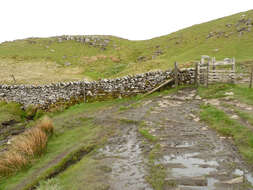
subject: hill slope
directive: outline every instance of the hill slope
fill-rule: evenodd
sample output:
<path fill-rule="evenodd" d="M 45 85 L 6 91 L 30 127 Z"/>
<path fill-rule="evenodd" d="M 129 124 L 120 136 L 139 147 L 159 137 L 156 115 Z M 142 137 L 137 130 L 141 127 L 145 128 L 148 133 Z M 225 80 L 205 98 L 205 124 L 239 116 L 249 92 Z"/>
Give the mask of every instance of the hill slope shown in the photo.
<path fill-rule="evenodd" d="M 214 56 L 218 59 L 222 59 L 226 57 L 235 57 L 239 63 L 246 64 L 253 62 L 253 10 L 248 11 L 190 27 L 164 36 L 148 40 L 140 41 L 131 41 L 124 39 L 111 36 L 65 36 L 46 38 L 32 38 L 10 42 L 5 42 L 0 45 L 0 65 L 1 69 L 0 78 L 0 83 L 13 83 L 14 78 L 9 75 L 14 75 L 17 83 L 33 83 L 35 84 L 59 81 L 78 80 L 83 78 L 90 79 L 108 78 L 143 72 L 156 69 L 166 69 L 172 66 L 174 61 L 178 61 L 181 66 L 187 66 L 195 61 L 199 60 L 201 55 L 207 55 Z"/>

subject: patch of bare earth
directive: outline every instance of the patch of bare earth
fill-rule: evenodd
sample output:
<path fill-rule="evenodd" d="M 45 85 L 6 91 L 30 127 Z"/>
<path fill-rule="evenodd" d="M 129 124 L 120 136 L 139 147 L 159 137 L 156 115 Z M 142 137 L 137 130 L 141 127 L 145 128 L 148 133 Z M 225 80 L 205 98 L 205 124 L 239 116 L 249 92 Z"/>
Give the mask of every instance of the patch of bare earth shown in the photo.
<path fill-rule="evenodd" d="M 143 122 L 150 133 L 157 138 L 157 142 L 162 148 L 159 156 L 154 162 L 164 166 L 167 172 L 165 180 L 174 186 L 165 186 L 164 189 L 187 190 L 193 189 L 200 190 L 226 190 L 231 189 L 238 190 L 242 189 L 245 190 L 250 189 L 248 185 L 253 182 L 252 177 L 246 165 L 231 141 L 220 136 L 205 124 L 200 122 L 200 120 L 197 116 L 200 104 L 204 102 L 197 96 L 195 89 L 186 89 L 173 95 L 161 96 L 147 100 L 143 100 L 141 104 L 120 112 L 106 113 L 106 115 L 110 115 L 117 120 L 124 118 L 124 122 L 119 122 L 117 125 L 119 132 L 111 138 L 106 146 L 99 150 L 97 157 L 113 169 L 110 174 L 110 190 L 150 189 L 154 189 L 147 183 L 146 178 L 149 174 L 149 167 L 147 163 L 149 153 L 154 145 L 153 143 L 143 143 L 143 137 L 137 133 L 138 123 Z"/>

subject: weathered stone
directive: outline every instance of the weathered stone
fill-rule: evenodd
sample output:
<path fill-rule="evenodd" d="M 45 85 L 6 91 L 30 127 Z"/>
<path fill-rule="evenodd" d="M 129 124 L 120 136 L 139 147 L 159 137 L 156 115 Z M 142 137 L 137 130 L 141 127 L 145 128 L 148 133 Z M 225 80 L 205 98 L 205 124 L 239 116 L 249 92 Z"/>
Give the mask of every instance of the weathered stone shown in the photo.
<path fill-rule="evenodd" d="M 229 96 L 233 96 L 235 94 L 232 92 L 225 92 L 225 95 Z"/>
<path fill-rule="evenodd" d="M 227 181 L 222 182 L 225 184 L 236 184 L 243 183 L 244 179 L 243 176 L 238 177 Z"/>
<path fill-rule="evenodd" d="M 231 119 L 239 119 L 239 116 L 237 115 L 233 115 L 232 114 Z"/>
<path fill-rule="evenodd" d="M 87 96 L 103 96 L 108 93 L 116 92 L 124 96 L 134 95 L 138 93 L 143 93 L 147 92 L 151 90 L 155 87 L 159 85 L 170 78 L 173 77 L 173 73 L 170 71 L 159 71 L 155 72 L 151 72 L 140 74 L 133 76 L 127 76 L 120 78 L 112 79 L 106 79 L 99 81 L 93 81 L 89 82 L 87 81 L 63 82 L 52 84 L 38 86 L 32 85 L 6 85 L 4 84 L 0 85 L 0 99 L 10 102 L 12 101 L 20 103 L 24 105 L 25 107 L 32 104 L 40 106 L 43 108 L 47 108 L 51 104 L 53 104 L 60 100 L 63 101 L 68 101 L 72 98 L 76 98 L 80 97 L 82 100 L 83 93 L 85 92 Z M 194 81 L 194 69 L 182 70 L 180 75 L 187 75 L 186 79 L 181 78 L 181 83 Z M 66 66 L 70 65 L 70 63 L 65 63 Z"/>

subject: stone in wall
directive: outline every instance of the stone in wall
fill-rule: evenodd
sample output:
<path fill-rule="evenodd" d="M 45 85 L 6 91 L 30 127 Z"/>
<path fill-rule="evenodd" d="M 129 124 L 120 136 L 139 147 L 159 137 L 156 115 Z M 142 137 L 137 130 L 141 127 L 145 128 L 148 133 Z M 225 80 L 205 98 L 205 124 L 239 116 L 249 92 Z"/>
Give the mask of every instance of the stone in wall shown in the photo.
<path fill-rule="evenodd" d="M 10 85 L 0 84 L 0 98 L 1 100 L 17 102 L 24 105 L 25 107 L 31 105 L 36 105 L 40 107 L 45 109 L 52 104 L 56 103 L 60 100 L 64 101 L 68 101 L 72 98 L 79 98 L 84 96 L 102 96 L 106 94 L 110 94 L 117 93 L 123 96 L 135 95 L 137 93 L 144 93 L 149 91 L 164 82 L 170 78 L 174 77 L 174 73 L 170 71 L 156 71 L 154 72 L 149 72 L 132 76 L 133 75 L 129 75 L 121 78 L 109 79 L 105 79 L 97 81 L 90 81 L 92 82 L 84 81 L 66 82 L 54 83 L 46 85 L 39 86 L 31 85 Z M 194 69 L 182 69 L 179 74 L 179 78 L 181 83 L 191 83 L 194 78 Z"/>

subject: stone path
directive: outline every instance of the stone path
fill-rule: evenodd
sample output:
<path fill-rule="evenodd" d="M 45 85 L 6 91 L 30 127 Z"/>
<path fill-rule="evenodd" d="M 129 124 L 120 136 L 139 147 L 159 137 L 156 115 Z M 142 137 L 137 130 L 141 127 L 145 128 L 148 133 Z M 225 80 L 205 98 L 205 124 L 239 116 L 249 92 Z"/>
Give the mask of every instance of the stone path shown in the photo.
<path fill-rule="evenodd" d="M 246 190 L 250 189 L 249 184 L 253 183 L 253 178 L 247 168 L 237 151 L 236 147 L 233 146 L 230 139 L 226 139 L 220 136 L 203 123 L 201 123 L 198 117 L 199 105 L 204 102 L 196 95 L 196 91 L 192 89 L 188 89 L 173 95 L 162 96 L 144 100 L 137 106 L 133 106 L 121 112 L 117 111 L 105 114 L 112 116 L 118 124 L 119 133 L 110 139 L 108 145 L 99 151 L 99 154 L 104 156 L 104 162 L 111 166 L 112 170 L 110 177 L 110 190 L 124 190 L 137 189 L 148 190 L 152 188 L 145 179 L 149 175 L 148 171 L 147 158 L 148 154 L 154 145 L 153 143 L 146 144 L 144 139 L 138 132 L 138 123 L 143 123 L 150 133 L 158 139 L 157 143 L 162 147 L 160 157 L 156 159 L 156 164 L 161 164 L 166 168 L 167 172 L 166 180 L 172 182 L 177 185 L 165 187 L 165 189 L 184 190 L 194 189 L 199 190 L 205 189 L 209 190 L 226 190 L 230 189 L 235 190 Z"/>

